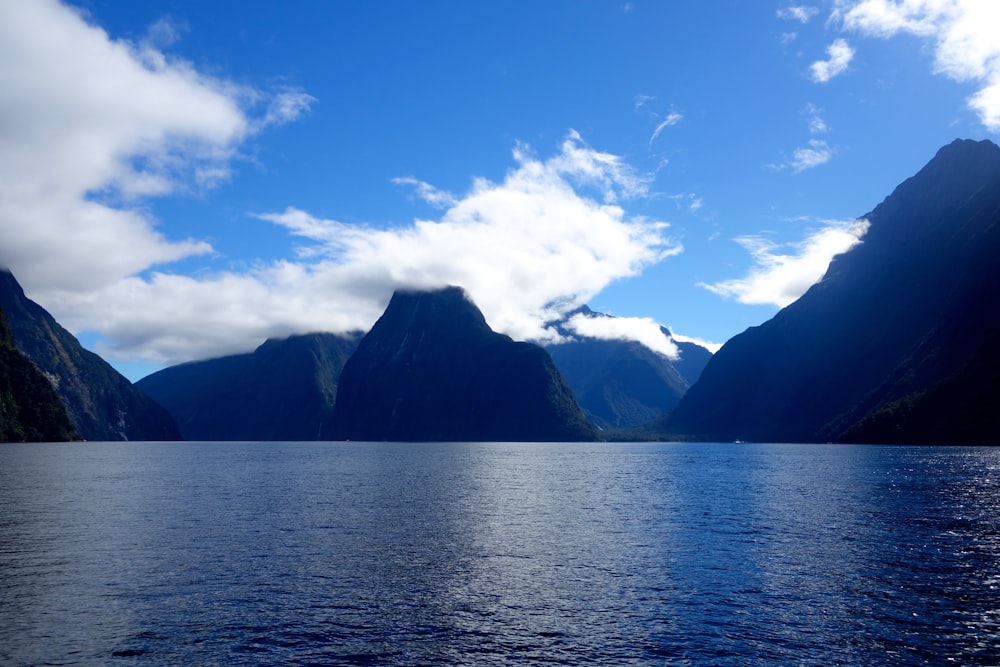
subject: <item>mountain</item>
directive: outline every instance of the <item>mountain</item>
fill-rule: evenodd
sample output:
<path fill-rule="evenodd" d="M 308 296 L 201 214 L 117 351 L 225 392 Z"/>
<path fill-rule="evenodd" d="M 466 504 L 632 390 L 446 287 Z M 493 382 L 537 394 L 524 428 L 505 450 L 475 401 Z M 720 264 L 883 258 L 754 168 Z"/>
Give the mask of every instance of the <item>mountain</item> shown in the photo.
<path fill-rule="evenodd" d="M 561 327 L 566 342 L 545 346 L 557 367 L 573 390 L 581 407 L 592 424 L 603 430 L 630 428 L 652 421 L 673 407 L 694 383 L 712 355 L 706 348 L 690 343 L 676 343 L 681 358 L 673 360 L 635 341 L 599 339 L 580 335 Z M 570 315 L 581 314 L 587 317 L 610 317 L 584 307 Z"/>
<path fill-rule="evenodd" d="M 48 379 L 23 355 L 17 351 L 4 312 L 0 308 L 0 442 L 35 442 L 75 440 L 80 438 L 74 430 L 64 407 Z"/>
<path fill-rule="evenodd" d="M 336 335 L 327 332 L 293 336 L 283 340 L 270 339 L 250 353 L 182 364 L 159 371 L 139 381 L 137 386 L 165 407 L 175 419 L 184 437 L 190 440 L 313 440 L 326 438 L 321 425 L 330 417 L 337 393 L 339 377 L 345 363 L 358 345 L 360 334 Z"/>
<path fill-rule="evenodd" d="M 841 437 L 842 441 L 855 443 L 878 442 L 932 443 L 953 442 L 984 444 L 1000 444 L 1000 410 L 996 389 L 997 378 L 1000 378 L 1000 334 L 994 334 L 960 370 L 925 391 L 909 394 L 875 410 L 848 429 Z"/>
<path fill-rule="evenodd" d="M 491 330 L 480 311 L 459 287 L 420 292 L 397 291 L 379 320 L 362 340 L 342 371 L 332 427 L 338 438 L 358 440 L 436 441 L 574 441 L 595 439 L 595 434 L 548 353 L 536 345 L 515 341 Z"/>
<path fill-rule="evenodd" d="M 875 421 L 890 419 L 886 410 L 900 417 L 909 405 L 911 417 L 936 420 L 940 440 L 959 441 L 965 419 L 989 419 L 981 411 L 997 412 L 995 375 L 974 372 L 976 359 L 989 362 L 990 344 L 1000 332 L 1000 216 L 1000 148 L 988 141 L 958 140 L 941 149 L 925 167 L 901 185 L 866 217 L 871 225 L 861 244 L 834 259 L 822 280 L 770 320 L 731 339 L 709 362 L 700 379 L 659 427 L 662 432 L 715 440 L 826 441 L 863 433 L 882 441 L 905 441 L 903 430 L 874 429 Z M 971 416 L 950 404 L 944 388 L 973 391 L 970 381 L 988 392 Z M 859 430 L 867 416 L 872 430 Z"/>
<path fill-rule="evenodd" d="M 40 306 L 26 297 L 21 287 L 9 271 L 0 270 L 0 307 L 6 314 L 15 345 L 53 384 L 77 432 L 87 440 L 175 440 L 181 437 L 170 415 L 97 355 L 83 348 L 75 337 L 58 324 L 52 316 Z"/>

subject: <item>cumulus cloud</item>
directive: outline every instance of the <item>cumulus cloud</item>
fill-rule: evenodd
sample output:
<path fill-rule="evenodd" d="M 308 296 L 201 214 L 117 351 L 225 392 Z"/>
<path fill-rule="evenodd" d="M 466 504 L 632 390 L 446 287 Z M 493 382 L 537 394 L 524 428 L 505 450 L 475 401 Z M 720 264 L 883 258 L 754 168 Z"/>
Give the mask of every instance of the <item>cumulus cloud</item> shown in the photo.
<path fill-rule="evenodd" d="M 1000 4 L 994 0 L 838 0 L 832 17 L 841 21 L 845 29 L 874 37 L 889 38 L 899 33 L 909 33 L 934 42 L 935 72 L 957 81 L 975 83 L 979 88 L 967 101 L 968 107 L 977 114 L 985 127 L 994 132 L 1000 132 L 1000 19 Z"/>
<path fill-rule="evenodd" d="M 853 58 L 854 52 L 845 39 L 837 37 L 827 48 L 828 59 L 814 62 L 810 67 L 811 78 L 817 83 L 824 83 L 844 72 Z"/>
<path fill-rule="evenodd" d="M 613 317 L 578 313 L 568 319 L 563 326 L 580 336 L 608 340 L 622 340 L 639 342 L 655 352 L 675 360 L 679 358 L 678 348 L 670 337 L 664 333 L 660 325 L 650 318 Z"/>
<path fill-rule="evenodd" d="M 199 239 L 170 239 L 157 230 L 155 221 L 141 204 L 142 198 L 213 186 L 229 178 L 230 164 L 242 142 L 263 125 L 291 120 L 308 107 L 309 97 L 291 90 L 274 97 L 262 123 L 250 117 L 244 107 L 268 99 L 267 95 L 198 73 L 189 63 L 167 57 L 156 45 L 173 43 L 179 35 L 170 22 L 160 21 L 140 43 L 114 40 L 73 10 L 52 0 L 12 0 L 0 3 L 0 177 L 0 264 L 12 269 L 22 282 L 36 290 L 55 289 L 83 291 L 107 286 L 147 268 L 212 251 L 210 244 Z"/>
<path fill-rule="evenodd" d="M 191 276 L 155 273 L 147 279 L 131 277 L 86 295 L 53 291 L 48 299 L 79 328 L 98 328 L 109 343 L 108 353 L 118 358 L 129 356 L 172 362 L 250 349 L 264 338 L 296 332 L 366 330 L 378 318 L 395 288 L 432 288 L 454 283 L 465 288 L 494 328 L 522 340 L 552 341 L 559 336 L 546 325 L 585 303 L 613 281 L 637 274 L 644 268 L 682 250 L 667 234 L 667 223 L 630 215 L 617 203 L 644 194 L 646 181 L 618 157 L 592 149 L 573 131 L 549 159 L 538 159 L 526 145 L 516 146 L 513 166 L 500 182 L 477 178 L 467 193 L 453 196 L 439 218 L 388 229 L 319 218 L 297 208 L 257 214 L 257 218 L 281 226 L 304 242 L 297 258 L 256 267 L 249 272 Z M 401 183 L 420 186 L 420 180 L 407 178 Z M 438 190 L 426 185 L 436 202 Z"/>
<path fill-rule="evenodd" d="M 799 6 L 790 6 L 782 8 L 777 11 L 777 16 L 782 19 L 787 20 L 796 20 L 806 25 L 819 11 L 817 7 L 797 5 Z"/>
<path fill-rule="evenodd" d="M 558 335 L 545 327 L 608 286 L 682 250 L 667 234 L 667 223 L 628 213 L 625 202 L 648 196 L 650 177 L 636 172 L 619 156 L 593 149 L 572 131 L 551 156 L 542 160 L 526 145 L 515 146 L 513 167 L 499 181 L 477 178 L 465 194 L 450 194 L 412 176 L 394 180 L 440 210 L 440 216 L 389 229 L 322 219 L 294 207 L 259 213 L 251 224 L 276 224 L 301 241 L 296 255 L 279 261 L 251 263 L 248 269 L 171 275 L 170 263 L 214 251 L 201 239 L 169 238 L 148 211 L 147 198 L 212 187 L 227 179 L 244 143 L 265 128 L 299 119 L 316 100 L 300 90 L 261 91 L 210 76 L 161 50 L 180 39 L 182 31 L 167 19 L 153 26 L 142 42 L 118 41 L 74 10 L 52 0 L 0 1 L 0 264 L 12 270 L 30 294 L 73 331 L 100 333 L 102 353 L 113 359 L 169 363 L 251 349 L 265 338 L 298 332 L 365 330 L 377 319 L 395 288 L 461 284 L 479 304 L 494 327 L 519 339 L 546 340 Z"/>
<path fill-rule="evenodd" d="M 824 276 L 831 259 L 857 245 L 869 228 L 868 220 L 860 219 L 849 223 L 831 223 L 807 237 L 804 241 L 790 246 L 781 246 L 761 236 L 744 236 L 736 239 L 752 256 L 756 264 L 745 277 L 711 284 L 702 283 L 699 285 L 718 295 L 735 299 L 744 304 L 763 304 L 784 307 L 796 300 Z"/>

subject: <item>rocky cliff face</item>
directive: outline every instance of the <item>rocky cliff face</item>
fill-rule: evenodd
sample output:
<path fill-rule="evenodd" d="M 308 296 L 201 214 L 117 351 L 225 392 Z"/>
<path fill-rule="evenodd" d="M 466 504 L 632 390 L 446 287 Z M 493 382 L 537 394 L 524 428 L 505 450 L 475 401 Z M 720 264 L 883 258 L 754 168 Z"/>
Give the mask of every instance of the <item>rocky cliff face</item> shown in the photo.
<path fill-rule="evenodd" d="M 574 395 L 545 350 L 535 345 L 515 341 L 490 329 L 480 311 L 458 287 L 426 292 L 396 292 L 381 318 L 363 339 L 342 372 L 332 424 L 336 437 L 357 440 L 443 441 L 571 441 L 594 439 L 595 434 L 577 404 Z"/>
<path fill-rule="evenodd" d="M 174 440 L 180 438 L 180 433 L 169 414 L 97 355 L 83 348 L 74 336 L 57 323 L 48 312 L 25 296 L 21 287 L 9 271 L 0 270 L 0 307 L 6 313 L 15 345 L 52 383 L 78 433 L 87 440 Z"/>
<path fill-rule="evenodd" d="M 136 385 L 164 406 L 175 419 L 184 437 L 190 440 L 312 440 L 328 438 L 331 434 L 323 431 L 323 424 L 330 419 L 337 394 L 338 380 L 344 365 L 361 338 L 360 334 L 337 335 L 326 333 L 316 333 L 266 341 L 252 353 L 188 363 L 168 368 L 140 380 Z"/>
<path fill-rule="evenodd" d="M 820 282 L 769 321 L 733 338 L 713 358 L 698 381 L 659 428 L 665 432 L 719 440 L 827 441 L 837 439 L 865 417 L 897 401 L 918 396 L 958 373 L 1000 328 L 1000 263 L 1000 148 L 990 142 L 957 141 L 945 147 L 920 172 L 902 184 L 867 217 L 871 225 L 862 243 L 834 260 Z M 958 414 L 941 414 L 943 422 L 958 426 Z"/>
<path fill-rule="evenodd" d="M 4 313 L 0 309 L 0 442 L 34 442 L 75 440 L 79 438 L 72 427 L 65 409 L 47 378 L 25 357 L 17 351 Z"/>

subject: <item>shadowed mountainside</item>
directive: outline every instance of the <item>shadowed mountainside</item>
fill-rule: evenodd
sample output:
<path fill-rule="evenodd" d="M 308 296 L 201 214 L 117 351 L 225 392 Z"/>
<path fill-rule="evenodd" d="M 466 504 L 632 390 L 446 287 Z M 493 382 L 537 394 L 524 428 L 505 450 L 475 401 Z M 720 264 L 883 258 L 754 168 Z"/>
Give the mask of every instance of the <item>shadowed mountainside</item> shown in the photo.
<path fill-rule="evenodd" d="M 315 333 L 268 340 L 251 353 L 187 363 L 165 369 L 139 380 L 137 386 L 156 400 L 172 414 L 185 438 L 194 440 L 322 440 L 331 434 L 323 432 L 323 423 L 330 418 L 337 394 L 338 380 L 345 363 L 358 345 L 361 334 L 338 335 L 327 333 Z"/>
<path fill-rule="evenodd" d="M 0 306 L 6 314 L 15 345 L 52 383 L 78 433 L 89 440 L 177 440 L 181 434 L 169 414 L 97 355 L 87 350 L 43 308 L 26 297 L 21 287 L 9 271 L 0 270 Z"/>
<path fill-rule="evenodd" d="M 48 379 L 23 355 L 17 351 L 4 312 L 0 308 L 0 442 L 24 442 L 66 441 L 79 439 L 72 426 L 64 407 Z"/>
<path fill-rule="evenodd" d="M 450 287 L 439 290 L 422 292 L 396 291 L 381 318 L 364 338 L 342 371 L 332 429 L 338 438 L 358 440 L 443 441 L 571 441 L 595 439 L 595 434 L 576 402 L 573 393 L 544 349 L 492 331 L 481 313 L 460 288 Z"/>
<path fill-rule="evenodd" d="M 706 348 L 690 343 L 676 343 L 680 353 L 680 359 L 671 359 L 635 341 L 598 339 L 583 336 L 564 330 L 567 341 L 546 346 L 554 362 L 575 393 L 580 406 L 593 424 L 602 430 L 632 428 L 656 419 L 674 406 L 698 378 L 712 355 Z M 589 317 L 611 317 L 585 307 L 574 312 Z"/>
<path fill-rule="evenodd" d="M 912 405 L 911 417 L 930 418 L 933 411 L 941 438 L 960 433 L 968 414 L 949 408 L 940 383 L 948 381 L 971 391 L 964 370 L 1000 331 L 1000 182 L 1000 148 L 988 141 L 957 140 L 945 147 L 917 174 L 903 183 L 867 217 L 871 225 L 861 244 L 834 259 L 822 280 L 770 320 L 731 339 L 711 360 L 700 378 L 667 419 L 656 426 L 658 431 L 711 440 L 802 441 L 835 441 L 847 432 L 853 440 L 864 435 L 884 441 L 902 441 L 911 437 L 879 416 L 880 429 L 851 430 L 854 425 L 901 400 L 894 413 L 902 419 L 901 405 Z M 995 375 L 978 374 L 981 409 L 996 412 Z"/>

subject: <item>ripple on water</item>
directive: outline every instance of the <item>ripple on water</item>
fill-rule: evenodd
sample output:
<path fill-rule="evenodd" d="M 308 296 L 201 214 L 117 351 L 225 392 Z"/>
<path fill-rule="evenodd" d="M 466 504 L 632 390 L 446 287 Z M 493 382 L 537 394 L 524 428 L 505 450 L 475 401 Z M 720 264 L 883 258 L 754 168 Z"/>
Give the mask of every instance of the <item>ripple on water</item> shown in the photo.
<path fill-rule="evenodd" d="M 62 445 L 0 445 L 0 664 L 61 664 L 316 664 L 805 664 L 991 664 L 1000 653 L 1000 451 L 986 448 L 938 448 L 677 444 L 539 444 L 82 443 Z"/>

